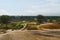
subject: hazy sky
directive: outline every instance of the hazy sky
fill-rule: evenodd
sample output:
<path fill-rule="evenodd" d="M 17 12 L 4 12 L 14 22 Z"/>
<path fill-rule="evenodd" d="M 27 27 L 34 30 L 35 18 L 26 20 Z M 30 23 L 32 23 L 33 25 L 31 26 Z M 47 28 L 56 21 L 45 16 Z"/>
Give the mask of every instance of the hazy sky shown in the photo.
<path fill-rule="evenodd" d="M 55 16 L 60 16 L 60 0 L 0 0 L 0 15 L 38 15 L 39 14 L 43 15 L 47 15 L 50 16 L 48 15 Z"/>

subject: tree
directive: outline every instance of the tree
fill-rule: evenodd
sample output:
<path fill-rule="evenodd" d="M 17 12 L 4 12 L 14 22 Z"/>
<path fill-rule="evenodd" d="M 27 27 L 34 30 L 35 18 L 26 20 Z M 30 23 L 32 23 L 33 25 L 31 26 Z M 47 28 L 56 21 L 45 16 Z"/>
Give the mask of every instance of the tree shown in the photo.
<path fill-rule="evenodd" d="M 6 26 L 3 28 L 8 29 L 7 24 L 10 23 L 10 18 L 11 20 L 10 16 L 4 15 L 3 14 L 0 18 L 0 20 L 1 24 L 5 24 Z"/>
<path fill-rule="evenodd" d="M 44 22 L 45 21 L 45 17 L 43 15 L 39 15 L 35 18 L 37 18 L 37 21 L 39 24 Z"/>

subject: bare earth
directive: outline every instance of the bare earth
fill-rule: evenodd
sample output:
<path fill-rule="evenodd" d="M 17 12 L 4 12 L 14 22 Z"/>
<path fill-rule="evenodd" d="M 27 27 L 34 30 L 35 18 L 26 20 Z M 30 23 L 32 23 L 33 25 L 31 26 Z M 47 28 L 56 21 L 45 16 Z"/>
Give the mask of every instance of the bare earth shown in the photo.
<path fill-rule="evenodd" d="M 31 31 L 26 30 L 22 31 L 18 30 L 17 31 L 9 32 L 5 34 L 1 34 L 0 36 L 0 40 L 60 40 L 60 36 L 59 32 L 55 34 L 51 32 L 47 32 L 49 31 L 45 32 L 40 30 L 29 30 Z"/>

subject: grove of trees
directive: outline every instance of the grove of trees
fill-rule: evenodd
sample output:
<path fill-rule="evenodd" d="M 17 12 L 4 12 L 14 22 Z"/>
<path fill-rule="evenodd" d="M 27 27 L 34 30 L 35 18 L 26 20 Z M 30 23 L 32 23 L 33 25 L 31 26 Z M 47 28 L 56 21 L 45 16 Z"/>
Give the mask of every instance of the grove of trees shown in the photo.
<path fill-rule="evenodd" d="M 35 22 L 38 24 L 41 24 L 47 21 L 47 19 L 50 19 L 50 23 L 53 19 L 57 19 L 60 23 L 60 18 L 56 17 L 58 18 L 54 17 L 49 17 L 41 15 L 33 16 L 11 16 L 3 15 L 1 16 L 0 17 L 0 29 L 20 29 L 24 27 L 24 25 L 21 25 L 25 23 L 26 25 L 26 23 Z M 34 30 L 36 29 L 35 24 L 34 27 L 32 23 L 32 25 L 26 28 Z M 35 17 L 37 20 L 34 20 Z M 24 21 L 26 22 L 23 22 Z"/>

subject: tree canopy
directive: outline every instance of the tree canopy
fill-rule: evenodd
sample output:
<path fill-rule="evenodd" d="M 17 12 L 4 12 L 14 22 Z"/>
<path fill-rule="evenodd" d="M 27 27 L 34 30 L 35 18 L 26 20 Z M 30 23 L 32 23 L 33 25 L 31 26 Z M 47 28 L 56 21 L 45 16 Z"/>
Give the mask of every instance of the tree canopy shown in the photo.
<path fill-rule="evenodd" d="M 39 15 L 35 18 L 37 18 L 37 22 L 39 23 L 43 23 L 45 20 L 44 21 L 45 17 L 43 15 Z"/>
<path fill-rule="evenodd" d="M 11 19 L 10 16 L 4 15 L 3 14 L 0 18 L 0 22 L 4 24 L 8 24 L 9 23 Z"/>
<path fill-rule="evenodd" d="M 7 29 L 8 29 L 8 28 L 7 24 L 10 23 L 11 18 L 9 17 L 11 16 L 3 15 L 0 17 L 0 22 L 3 26 L 5 23 L 5 27 L 2 28 Z"/>

